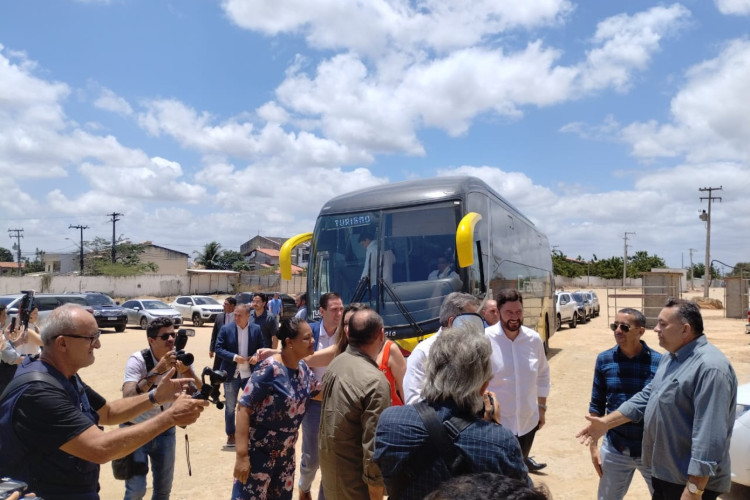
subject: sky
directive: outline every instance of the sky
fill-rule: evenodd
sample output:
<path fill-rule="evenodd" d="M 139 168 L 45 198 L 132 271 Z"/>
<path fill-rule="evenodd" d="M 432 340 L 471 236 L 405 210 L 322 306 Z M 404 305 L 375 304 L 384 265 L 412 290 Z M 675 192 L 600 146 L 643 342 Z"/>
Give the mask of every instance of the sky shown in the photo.
<path fill-rule="evenodd" d="M 698 215 L 709 206 L 699 188 L 718 187 L 712 207 L 711 257 L 729 265 L 750 260 L 750 0 L 689 0 L 661 3 L 641 1 L 503 0 L 223 0 L 8 0 L 0 3 L 0 231 L 0 246 L 10 249 L 15 240 L 5 229 L 22 229 L 21 255 L 33 258 L 36 249 L 48 252 L 78 252 L 79 231 L 68 226 L 84 225 L 83 239 L 112 238 L 111 213 L 120 213 L 116 234 L 134 242 L 148 241 L 192 255 L 213 239 L 232 251 L 256 234 L 285 237 L 312 230 L 319 209 L 333 196 L 383 183 L 456 174 L 479 176 L 526 215 L 547 235 L 554 250 L 585 259 L 622 256 L 627 232 L 628 255 L 645 250 L 677 268 L 705 260 L 706 227 Z"/>

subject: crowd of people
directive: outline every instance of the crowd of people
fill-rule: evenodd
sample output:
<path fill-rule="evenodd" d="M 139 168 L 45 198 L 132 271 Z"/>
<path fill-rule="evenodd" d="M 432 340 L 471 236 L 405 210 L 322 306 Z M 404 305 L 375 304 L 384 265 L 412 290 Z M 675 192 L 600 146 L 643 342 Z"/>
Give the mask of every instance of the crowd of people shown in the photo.
<path fill-rule="evenodd" d="M 501 498 L 539 500 L 550 497 L 545 485 L 535 485 L 528 475 L 546 467 L 529 456 L 536 432 L 544 426 L 551 379 L 541 335 L 524 325 L 523 295 L 509 288 L 482 302 L 472 295 L 456 292 L 446 296 L 439 311 L 440 330 L 418 344 L 407 359 L 386 336 L 382 317 L 366 304 L 343 304 L 340 294 L 329 292 L 319 298 L 319 322 L 307 322 L 307 296 L 298 297 L 299 314 L 281 322 L 282 303 L 257 292 L 249 305 L 227 298 L 213 328 L 209 349 L 216 370 L 224 374 L 226 449 L 235 451 L 232 499 L 292 498 L 296 483 L 300 500 L 313 499 L 312 484 L 319 469 L 321 478 L 317 499 L 424 499 Z M 117 477 L 125 480 L 125 500 L 145 498 L 150 472 L 154 499 L 169 499 L 174 474 L 175 426 L 193 424 L 209 402 L 189 396 L 201 388 L 201 379 L 175 350 L 176 328 L 169 318 L 155 319 L 146 330 L 144 348 L 127 358 L 121 399 L 109 402 L 81 379 L 77 372 L 92 364 L 100 344 L 97 322 L 86 309 L 70 303 L 53 310 L 39 330 L 33 313 L 28 326 L 1 329 L 2 363 L 13 369 L 0 392 L 0 475 L 27 482 L 30 490 L 46 499 L 98 499 L 99 465 L 112 461 Z M 737 380 L 728 358 L 706 341 L 700 309 L 692 302 L 671 298 L 660 312 L 655 330 L 665 354 L 661 355 L 641 340 L 647 322 L 642 312 L 631 308 L 619 310 L 611 327 L 616 345 L 596 357 L 587 425 L 576 436 L 589 448 L 594 469 L 600 478 L 597 499 L 623 499 L 636 469 L 641 473 L 654 499 L 714 499 L 730 489 L 729 441 L 734 420 Z M 298 472 L 294 451 L 300 432 L 302 454 Z M 0 305 L 0 326 L 6 325 L 5 310 Z"/>

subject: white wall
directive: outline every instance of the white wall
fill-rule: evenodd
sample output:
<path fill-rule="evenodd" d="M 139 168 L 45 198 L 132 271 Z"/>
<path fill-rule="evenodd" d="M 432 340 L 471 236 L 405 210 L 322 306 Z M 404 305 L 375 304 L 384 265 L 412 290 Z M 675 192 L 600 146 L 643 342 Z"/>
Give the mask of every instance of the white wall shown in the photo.
<path fill-rule="evenodd" d="M 59 293 L 89 291 L 99 291 L 114 297 L 127 298 L 142 296 L 149 296 L 164 297 L 192 293 L 211 293 L 215 290 L 215 286 L 202 288 L 203 283 L 193 283 L 194 292 L 188 288 L 189 282 L 187 275 L 142 275 L 129 277 L 85 276 L 52 276 L 48 287 L 43 287 L 44 276 L 0 277 L 0 294 L 15 294 L 23 290 L 33 289 L 38 292 L 51 293 Z"/>

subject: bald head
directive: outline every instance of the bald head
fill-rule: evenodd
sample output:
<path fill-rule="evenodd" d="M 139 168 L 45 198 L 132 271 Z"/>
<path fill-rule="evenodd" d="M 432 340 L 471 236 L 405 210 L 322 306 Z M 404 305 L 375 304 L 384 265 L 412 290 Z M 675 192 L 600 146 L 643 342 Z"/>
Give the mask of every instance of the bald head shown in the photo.
<path fill-rule="evenodd" d="M 78 334 L 83 331 L 83 335 L 88 335 L 87 331 L 94 330 L 98 330 L 95 319 L 91 313 L 83 307 L 77 304 L 68 303 L 61 306 L 53 310 L 47 317 L 41 328 L 41 336 L 44 347 L 51 346 L 55 338 L 63 335 Z"/>
<path fill-rule="evenodd" d="M 371 344 L 379 339 L 379 335 L 383 330 L 383 321 L 379 314 L 373 310 L 369 309 L 356 311 L 349 320 L 349 343 L 356 347 L 360 347 Z"/>

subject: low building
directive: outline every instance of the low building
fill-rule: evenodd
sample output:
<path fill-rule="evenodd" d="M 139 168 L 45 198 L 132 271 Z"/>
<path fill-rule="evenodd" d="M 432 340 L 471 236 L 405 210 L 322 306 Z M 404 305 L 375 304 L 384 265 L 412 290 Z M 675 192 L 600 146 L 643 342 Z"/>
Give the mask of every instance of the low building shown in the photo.
<path fill-rule="evenodd" d="M 18 262 L 0 262 L 0 275 L 18 275 Z M 23 261 L 21 264 L 21 269 L 23 269 L 25 264 Z"/>
<path fill-rule="evenodd" d="M 43 256 L 43 260 L 45 272 L 49 274 L 70 274 L 80 271 L 80 255 L 78 252 L 68 253 L 47 253 L 45 252 Z"/>
<path fill-rule="evenodd" d="M 185 275 L 188 265 L 189 254 L 182 252 L 155 245 L 150 241 L 140 243 L 144 250 L 139 256 L 141 263 L 152 262 L 158 266 L 158 270 L 155 272 L 144 273 L 147 274 L 178 275 Z"/>
<path fill-rule="evenodd" d="M 240 247 L 240 252 L 245 258 L 253 270 L 278 264 L 278 252 L 281 248 L 288 238 L 280 237 L 268 237 L 257 235 L 244 243 Z M 292 264 L 306 269 L 309 261 L 310 247 L 309 242 L 305 242 L 294 249 L 292 255 Z M 276 251 L 274 256 L 272 250 Z"/>

